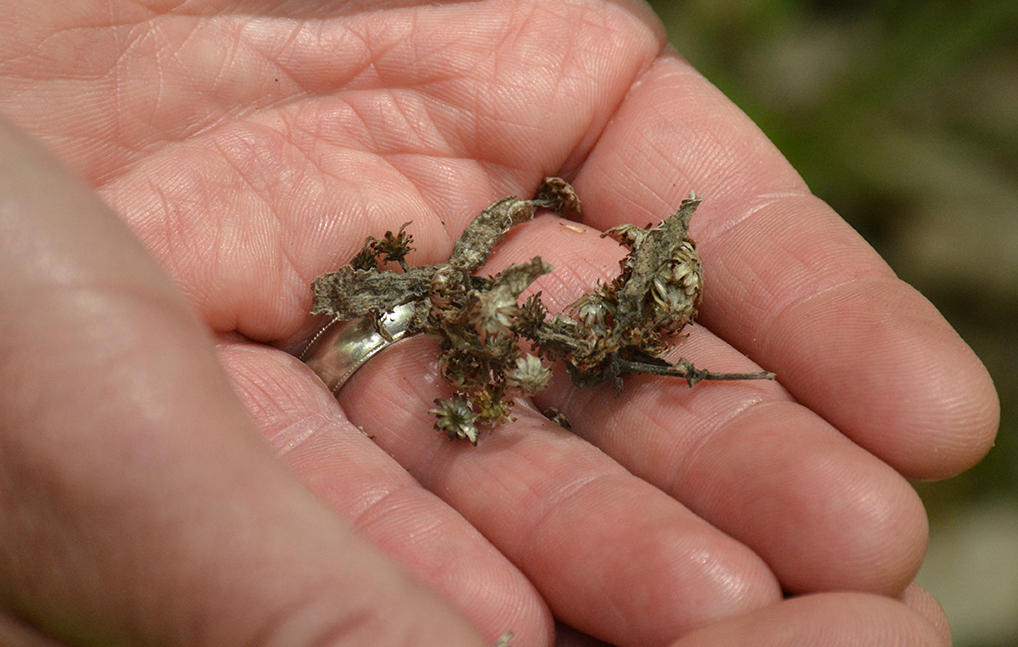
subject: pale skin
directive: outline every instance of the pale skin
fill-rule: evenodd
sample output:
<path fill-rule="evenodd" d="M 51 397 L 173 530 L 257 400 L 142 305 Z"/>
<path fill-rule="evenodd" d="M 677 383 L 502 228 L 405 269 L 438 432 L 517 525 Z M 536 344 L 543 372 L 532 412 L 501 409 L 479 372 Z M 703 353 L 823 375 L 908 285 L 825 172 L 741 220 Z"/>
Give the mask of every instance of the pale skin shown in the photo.
<path fill-rule="evenodd" d="M 289 2 L 5 2 L 0 60 L 0 241 L 0 642 L 16 645 L 157 644 L 176 645 L 488 645 L 509 628 L 518 647 L 553 644 L 555 619 L 617 645 L 773 645 L 948 645 L 947 623 L 935 601 L 912 581 L 926 546 L 926 514 L 905 478 L 945 478 L 975 464 L 992 443 L 999 415 L 995 391 L 981 363 L 928 302 L 908 286 L 808 188 L 750 121 L 664 43 L 662 30 L 645 6 L 623 2 Z M 546 215 L 521 228 L 491 257 L 490 272 L 540 253 L 556 270 L 539 281 L 546 303 L 563 306 L 617 269 L 618 245 L 596 233 L 623 223 L 645 224 L 668 215 L 692 189 L 705 198 L 691 225 L 708 277 L 699 321 L 673 351 L 715 371 L 775 370 L 778 382 L 685 385 L 663 378 L 631 378 L 620 398 L 608 386 L 578 392 L 563 377 L 475 448 L 437 433 L 425 411 L 450 391 L 435 374 L 433 341 L 415 337 L 368 363 L 335 399 L 295 356 L 322 322 L 309 316 L 311 280 L 349 260 L 365 239 L 413 219 L 414 263 L 441 262 L 470 218 L 498 196 L 528 193 L 552 173 L 566 176 L 584 201 L 583 227 Z M 572 433 L 552 425 L 538 411 L 554 404 L 571 419 Z M 590 641 L 570 630 L 562 641 Z"/>

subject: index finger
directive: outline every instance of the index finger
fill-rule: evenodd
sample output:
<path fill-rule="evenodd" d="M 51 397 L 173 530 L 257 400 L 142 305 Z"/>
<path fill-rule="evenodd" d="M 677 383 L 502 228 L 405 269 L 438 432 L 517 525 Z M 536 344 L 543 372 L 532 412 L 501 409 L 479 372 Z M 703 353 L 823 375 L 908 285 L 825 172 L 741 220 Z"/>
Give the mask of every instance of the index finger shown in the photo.
<path fill-rule="evenodd" d="M 928 301 L 896 276 L 871 247 L 824 203 L 810 194 L 807 186 L 753 123 L 698 73 L 672 53 L 662 56 L 630 93 L 574 181 L 589 223 L 603 230 L 625 221 L 639 223 L 658 219 L 692 190 L 706 198 L 690 227 L 708 272 L 699 321 L 767 369 L 774 371 L 791 394 L 866 449 L 911 478 L 944 478 L 977 463 L 993 442 L 1000 409 L 991 380 L 981 362 Z"/>

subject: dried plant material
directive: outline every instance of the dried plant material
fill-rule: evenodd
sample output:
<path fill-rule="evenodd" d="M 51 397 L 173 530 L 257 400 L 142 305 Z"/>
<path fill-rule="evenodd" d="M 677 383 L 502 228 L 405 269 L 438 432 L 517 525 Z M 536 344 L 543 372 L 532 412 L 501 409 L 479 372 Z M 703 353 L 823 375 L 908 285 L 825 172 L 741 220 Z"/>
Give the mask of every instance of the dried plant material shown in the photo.
<path fill-rule="evenodd" d="M 429 410 L 429 413 L 435 416 L 437 420 L 435 424 L 436 429 L 445 431 L 450 439 L 460 438 L 469 440 L 472 444 L 476 444 L 479 431 L 475 424 L 479 416 L 473 410 L 469 401 L 458 397 L 451 400 L 441 399 L 434 400 L 437 408 Z"/>
<path fill-rule="evenodd" d="M 537 278 L 553 269 L 539 257 L 510 267 L 492 278 L 474 275 L 513 226 L 529 221 L 540 208 L 578 219 L 583 212 L 572 186 L 558 178 L 547 178 L 532 201 L 510 196 L 497 201 L 470 222 L 445 263 L 411 268 L 405 262 L 412 240 L 405 223 L 396 234 L 387 231 L 381 240 L 370 237 L 350 264 L 313 281 L 313 314 L 328 314 L 343 320 L 365 317 L 376 323 L 395 307 L 406 304 L 414 308 L 406 334 L 426 333 L 440 339 L 439 372 L 457 392 L 456 398 L 435 400 L 436 428 L 476 444 L 480 427 L 490 427 L 510 419 L 514 397 L 541 392 L 548 384 L 552 371 L 544 362 L 562 361 L 576 386 L 587 387 L 609 382 L 621 390 L 625 374 L 644 374 L 680 377 L 691 387 L 701 380 L 773 379 L 774 373 L 716 373 L 700 369 L 684 358 L 673 364 L 661 358 L 669 339 L 695 319 L 703 287 L 703 270 L 692 239 L 688 237 L 689 222 L 701 200 L 694 194 L 680 204 L 679 210 L 656 226 L 621 225 L 603 233 L 631 250 L 620 263 L 620 275 L 579 298 L 563 313 L 550 318 L 538 292 L 521 304 L 518 298 Z M 386 268 L 389 263 L 399 264 L 400 273 Z"/>
<path fill-rule="evenodd" d="M 502 635 L 496 642 L 493 647 L 508 647 L 510 641 L 514 635 L 512 631 L 509 631 Z"/>
<path fill-rule="evenodd" d="M 571 424 L 569 423 L 568 418 L 555 407 L 550 407 L 543 411 L 543 415 L 552 422 L 567 430 L 571 428 Z"/>

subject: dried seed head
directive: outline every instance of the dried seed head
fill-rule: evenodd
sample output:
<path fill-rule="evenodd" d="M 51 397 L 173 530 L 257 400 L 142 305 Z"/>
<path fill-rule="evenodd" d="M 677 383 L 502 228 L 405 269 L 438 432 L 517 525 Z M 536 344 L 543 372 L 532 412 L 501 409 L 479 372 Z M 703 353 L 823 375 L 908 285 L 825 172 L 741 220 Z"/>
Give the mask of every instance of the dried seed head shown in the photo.
<path fill-rule="evenodd" d="M 507 380 L 511 389 L 527 394 L 538 393 L 546 388 L 552 374 L 551 369 L 543 366 L 541 360 L 535 355 L 527 354 L 516 359 L 515 366 L 507 375 Z"/>
<path fill-rule="evenodd" d="M 614 314 L 614 308 L 611 301 L 598 291 L 585 294 L 568 306 L 567 310 L 574 316 L 581 325 L 595 334 L 600 335 L 608 334 L 610 320 Z"/>
<path fill-rule="evenodd" d="M 527 338 L 533 338 L 536 332 L 544 323 L 547 315 L 547 311 L 541 300 L 541 292 L 532 295 L 523 303 L 515 320 L 513 328 L 516 333 L 522 337 Z"/>
<path fill-rule="evenodd" d="M 472 393 L 482 388 L 488 381 L 490 373 L 487 363 L 475 353 L 468 349 L 459 350 L 455 348 L 444 349 L 439 359 L 439 368 L 442 376 L 448 384 L 461 393 Z"/>
<path fill-rule="evenodd" d="M 378 260 L 373 237 L 368 237 L 363 247 L 354 257 L 350 262 L 349 265 L 358 270 L 373 270 L 378 268 Z"/>
<path fill-rule="evenodd" d="M 504 389 L 489 383 L 473 397 L 473 403 L 479 417 L 479 422 L 489 425 L 497 425 L 513 419 L 511 415 L 511 409 L 514 403 L 513 399 L 505 399 Z"/>
<path fill-rule="evenodd" d="M 582 217 L 582 210 L 580 201 L 572 186 L 560 178 L 554 177 L 547 177 L 537 191 L 533 201 L 536 206 L 548 209 L 563 217 L 579 221 Z"/>
<path fill-rule="evenodd" d="M 692 241 L 687 239 L 676 247 L 670 260 L 655 275 L 651 285 L 651 297 L 653 301 L 653 311 L 652 324 L 665 333 L 675 333 L 695 319 L 697 313 L 696 308 L 700 300 L 703 282 L 703 270 Z"/>
<path fill-rule="evenodd" d="M 628 248 L 633 249 L 641 244 L 651 226 L 650 224 L 645 228 L 630 224 L 623 224 L 609 229 L 603 232 L 600 236 L 602 238 L 609 237 Z"/>
<path fill-rule="evenodd" d="M 490 336 L 503 336 L 511 334 L 511 327 L 519 311 L 515 297 L 511 294 L 503 291 L 479 291 L 475 290 L 470 292 L 468 296 L 470 303 L 470 317 L 482 343 Z"/>
<path fill-rule="evenodd" d="M 386 231 L 384 237 L 380 240 L 373 241 L 373 245 L 377 256 L 384 256 L 384 262 L 397 262 L 405 272 L 408 268 L 405 258 L 413 249 L 411 246 L 414 237 L 405 231 L 407 227 L 412 222 L 405 222 L 394 236 L 391 231 Z"/>
<path fill-rule="evenodd" d="M 436 315 L 450 306 L 456 300 L 460 299 L 466 292 L 463 279 L 463 272 L 447 265 L 443 265 L 436 270 L 431 279 L 428 295 L 430 299 L 433 311 Z"/>
<path fill-rule="evenodd" d="M 460 396 L 451 400 L 438 398 L 434 402 L 438 407 L 427 412 L 436 417 L 435 428 L 446 432 L 450 439 L 468 439 L 472 444 L 476 445 L 479 432 L 475 423 L 479 416 L 472 409 L 469 402 Z"/>

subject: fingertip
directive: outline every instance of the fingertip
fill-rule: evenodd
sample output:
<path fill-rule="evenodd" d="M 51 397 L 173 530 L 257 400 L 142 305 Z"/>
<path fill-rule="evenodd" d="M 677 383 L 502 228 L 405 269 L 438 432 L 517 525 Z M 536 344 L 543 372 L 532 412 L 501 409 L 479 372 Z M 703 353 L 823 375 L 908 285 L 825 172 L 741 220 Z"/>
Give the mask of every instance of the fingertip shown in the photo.
<path fill-rule="evenodd" d="M 681 480 L 675 483 L 675 496 L 687 501 L 695 511 L 732 536 L 746 543 L 765 559 L 789 593 L 804 593 L 828 590 L 859 590 L 898 596 L 918 571 L 925 551 L 928 530 L 924 508 L 913 488 L 888 466 L 861 449 L 799 405 L 784 401 L 753 406 L 726 424 L 688 461 Z"/>
<path fill-rule="evenodd" d="M 951 629 L 944 609 L 928 590 L 913 581 L 905 590 L 899 599 L 908 607 L 926 619 L 934 628 L 946 644 L 951 644 L 952 636 Z"/>
<path fill-rule="evenodd" d="M 935 479 L 950 477 L 976 464 L 992 446 L 999 421 L 999 401 L 986 368 L 928 300 L 906 284 L 891 277 L 865 277 L 832 287 L 788 308 L 775 321 L 767 337 L 775 341 L 763 351 L 796 399 L 814 410 L 848 436 L 910 478 Z"/>

